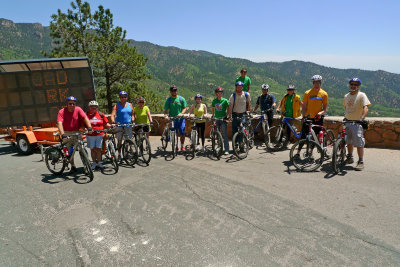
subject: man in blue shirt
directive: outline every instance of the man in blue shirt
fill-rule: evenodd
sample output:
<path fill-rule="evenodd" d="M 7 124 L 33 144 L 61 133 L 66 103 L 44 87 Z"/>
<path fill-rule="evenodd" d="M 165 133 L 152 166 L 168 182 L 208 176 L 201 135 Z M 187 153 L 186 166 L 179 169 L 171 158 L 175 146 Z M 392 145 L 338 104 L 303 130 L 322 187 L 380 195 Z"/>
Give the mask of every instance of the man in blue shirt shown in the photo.
<path fill-rule="evenodd" d="M 262 95 L 257 98 L 256 106 L 254 107 L 253 112 L 257 110 L 260 105 L 261 107 L 261 111 L 267 111 L 267 117 L 268 123 L 271 127 L 273 120 L 273 110 L 276 106 L 276 100 L 274 96 L 274 95 L 268 93 L 269 89 L 269 85 L 267 84 L 263 84 L 262 87 Z M 268 109 L 273 108 L 270 110 Z"/>

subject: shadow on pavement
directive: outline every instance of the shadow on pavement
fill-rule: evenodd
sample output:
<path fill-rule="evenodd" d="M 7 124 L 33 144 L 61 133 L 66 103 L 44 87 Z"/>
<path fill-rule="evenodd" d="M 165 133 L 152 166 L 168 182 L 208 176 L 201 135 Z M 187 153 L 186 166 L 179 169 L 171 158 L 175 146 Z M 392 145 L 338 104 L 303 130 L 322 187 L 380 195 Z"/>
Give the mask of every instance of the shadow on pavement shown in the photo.
<path fill-rule="evenodd" d="M 73 180 L 75 183 L 80 184 L 87 184 L 93 181 L 93 178 L 90 178 L 84 174 L 84 169 L 83 167 L 79 167 L 75 173 L 71 174 L 67 171 L 63 173 L 58 175 L 52 174 L 42 174 L 42 178 L 43 177 L 41 181 L 44 183 L 52 184 L 56 184 L 62 182 Z"/>
<path fill-rule="evenodd" d="M 336 176 L 345 176 L 349 170 L 353 170 L 353 167 L 351 166 L 344 166 L 342 170 L 338 173 L 337 174 L 333 172 L 332 166 L 331 162 L 330 162 L 323 164 L 321 167 L 321 171 L 326 173 L 324 177 L 326 179 L 330 179 Z"/>
<path fill-rule="evenodd" d="M 0 155 L 5 155 L 15 153 L 17 153 L 17 150 L 15 144 L 14 145 L 12 144 L 1 144 L 0 151 Z"/>

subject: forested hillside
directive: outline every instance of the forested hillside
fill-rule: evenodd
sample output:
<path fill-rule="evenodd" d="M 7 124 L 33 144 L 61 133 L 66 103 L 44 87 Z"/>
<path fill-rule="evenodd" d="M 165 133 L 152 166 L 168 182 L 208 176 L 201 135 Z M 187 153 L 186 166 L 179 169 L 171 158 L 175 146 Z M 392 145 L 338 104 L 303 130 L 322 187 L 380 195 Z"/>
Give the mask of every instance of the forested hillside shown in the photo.
<path fill-rule="evenodd" d="M 400 75 L 382 71 L 368 71 L 356 69 L 339 69 L 326 67 L 309 62 L 297 61 L 292 61 L 280 63 L 269 62 L 263 63 L 256 63 L 248 60 L 236 58 L 230 58 L 204 51 L 196 51 L 180 49 L 175 47 L 165 47 L 146 42 L 139 42 L 131 40 L 131 44 L 137 47 L 138 51 L 148 57 L 147 68 L 153 79 L 146 82 L 148 89 L 156 92 L 165 97 L 168 95 L 168 84 L 176 84 L 180 89 L 180 93 L 191 102 L 195 93 L 202 93 L 205 97 L 206 103 L 210 103 L 214 96 L 213 92 L 216 87 L 222 87 L 227 91 L 226 95 L 234 90 L 234 81 L 242 67 L 246 67 L 252 80 L 251 90 L 253 94 L 259 94 L 261 84 L 267 83 L 271 86 L 271 90 L 280 101 L 288 84 L 294 84 L 300 96 L 313 85 L 310 79 L 313 74 L 320 74 L 324 78 L 322 88 L 328 92 L 330 100 L 328 111 L 330 115 L 343 115 L 342 101 L 344 94 L 348 92 L 347 83 L 350 77 L 359 77 L 363 82 L 362 91 L 366 92 L 372 103 L 370 116 L 393 116 L 400 117 Z M 0 19 L 0 60 L 5 60 L 43 57 L 41 50 L 49 51 L 51 47 L 51 41 L 48 27 L 44 27 L 40 24 L 17 23 L 4 19 Z"/>

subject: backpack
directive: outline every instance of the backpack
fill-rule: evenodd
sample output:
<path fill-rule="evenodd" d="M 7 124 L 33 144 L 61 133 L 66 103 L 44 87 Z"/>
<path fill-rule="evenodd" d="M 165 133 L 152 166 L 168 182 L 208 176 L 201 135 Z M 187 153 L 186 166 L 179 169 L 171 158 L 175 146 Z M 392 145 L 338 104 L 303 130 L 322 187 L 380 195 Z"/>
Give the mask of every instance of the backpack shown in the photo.
<path fill-rule="evenodd" d="M 246 110 L 248 107 L 248 98 L 249 94 L 245 91 L 244 92 L 246 99 Z M 235 105 L 236 95 L 236 91 L 234 94 L 233 92 L 233 101 L 234 99 L 232 107 L 232 109 Z"/>
<path fill-rule="evenodd" d="M 183 100 L 182 96 L 178 95 L 180 103 L 181 103 L 182 106 L 183 104 Z M 169 99 L 167 100 L 168 102 L 168 106 L 172 105 L 171 104 L 171 96 L 167 98 Z"/>

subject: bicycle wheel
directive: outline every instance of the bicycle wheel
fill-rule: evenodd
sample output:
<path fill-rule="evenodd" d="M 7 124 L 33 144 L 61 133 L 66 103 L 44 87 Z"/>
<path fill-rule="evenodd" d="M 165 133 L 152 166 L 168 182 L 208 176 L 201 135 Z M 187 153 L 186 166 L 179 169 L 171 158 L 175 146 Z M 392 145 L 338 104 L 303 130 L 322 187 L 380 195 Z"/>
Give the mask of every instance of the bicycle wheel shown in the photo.
<path fill-rule="evenodd" d="M 306 172 L 310 172 L 315 170 L 320 167 L 323 161 L 323 150 L 319 144 L 312 140 L 308 141 L 307 139 L 301 139 L 293 145 L 290 151 L 290 159 L 292 163 L 296 168 L 297 170 Z"/>
<path fill-rule="evenodd" d="M 115 173 L 117 173 L 119 169 L 118 161 L 117 160 L 115 148 L 113 143 L 110 140 L 107 145 L 107 151 L 106 155 L 109 155 L 109 158 L 108 158 L 111 162 L 115 171 Z"/>
<path fill-rule="evenodd" d="M 169 138 L 168 133 L 168 129 L 169 128 L 165 127 L 162 133 L 161 138 L 162 147 L 165 152 L 166 149 L 168 144 Z"/>
<path fill-rule="evenodd" d="M 251 121 L 247 129 L 248 133 L 249 147 L 250 150 L 253 146 L 254 148 L 254 130 L 252 124 L 251 126 Z"/>
<path fill-rule="evenodd" d="M 137 162 L 138 156 L 138 149 L 136 143 L 129 139 L 126 140 L 125 139 L 122 148 L 123 155 L 126 162 L 128 164 L 132 166 Z"/>
<path fill-rule="evenodd" d="M 346 147 L 345 140 L 341 138 L 339 138 L 335 143 L 333 148 L 332 161 L 332 167 L 335 174 L 336 172 L 336 174 L 340 171 L 342 171 L 346 163 Z"/>
<path fill-rule="evenodd" d="M 44 153 L 46 166 L 50 172 L 57 175 L 63 173 L 64 170 L 66 166 L 66 162 L 65 157 L 61 150 L 61 149 L 54 147 L 49 147 Z"/>
<path fill-rule="evenodd" d="M 233 145 L 233 149 L 234 153 L 239 159 L 243 159 L 247 157 L 249 149 L 249 145 L 248 141 L 247 136 L 240 132 L 236 132 L 233 137 L 232 141 Z"/>
<path fill-rule="evenodd" d="M 327 130 L 326 135 L 325 133 L 323 141 L 324 149 L 324 156 L 328 159 L 330 159 L 332 157 L 333 149 L 335 143 L 335 139 L 334 132 L 331 130 Z"/>
<path fill-rule="evenodd" d="M 84 171 L 87 176 L 91 179 L 93 179 L 94 176 L 93 171 L 91 167 L 87 152 L 85 148 L 82 148 L 79 152 L 84 168 Z"/>
<path fill-rule="evenodd" d="M 214 156 L 218 158 L 218 159 L 222 156 L 223 152 L 223 141 L 222 134 L 218 131 L 213 131 L 212 136 L 212 148 Z"/>
<path fill-rule="evenodd" d="M 198 134 L 196 130 L 192 131 L 191 132 L 191 140 L 190 149 L 189 153 L 192 155 L 193 159 L 195 156 L 197 141 L 197 134 Z"/>
<path fill-rule="evenodd" d="M 172 160 L 177 154 L 177 145 L 176 132 L 174 131 L 170 131 L 170 138 L 172 154 Z"/>
<path fill-rule="evenodd" d="M 151 148 L 150 143 L 147 137 L 148 136 L 144 136 L 140 139 L 140 143 L 139 148 L 140 154 L 144 163 L 148 164 L 150 162 L 151 158 Z"/>
<path fill-rule="evenodd" d="M 279 126 L 273 126 L 267 131 L 266 136 L 268 136 L 268 140 L 264 138 L 264 142 L 266 142 L 267 149 L 275 151 L 276 150 L 278 150 L 282 148 L 281 136 L 282 134 L 282 128 Z"/>

